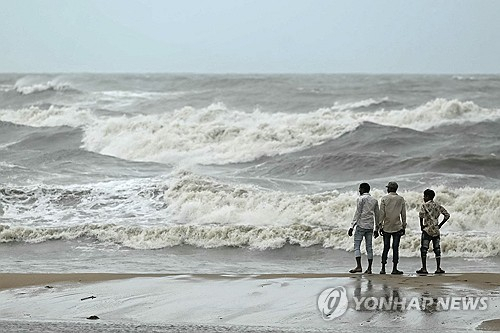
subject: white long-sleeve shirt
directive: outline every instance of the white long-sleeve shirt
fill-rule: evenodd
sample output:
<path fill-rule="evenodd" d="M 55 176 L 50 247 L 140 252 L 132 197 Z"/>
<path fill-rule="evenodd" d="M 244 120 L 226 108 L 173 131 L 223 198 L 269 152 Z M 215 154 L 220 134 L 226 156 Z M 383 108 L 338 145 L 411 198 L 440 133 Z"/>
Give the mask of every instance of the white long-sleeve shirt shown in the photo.
<path fill-rule="evenodd" d="M 378 201 L 374 198 L 368 193 L 364 193 L 357 198 L 357 206 L 356 210 L 351 226 L 353 229 L 355 225 L 365 229 L 374 229 L 374 221 L 376 226 L 379 224 L 379 210 Z"/>

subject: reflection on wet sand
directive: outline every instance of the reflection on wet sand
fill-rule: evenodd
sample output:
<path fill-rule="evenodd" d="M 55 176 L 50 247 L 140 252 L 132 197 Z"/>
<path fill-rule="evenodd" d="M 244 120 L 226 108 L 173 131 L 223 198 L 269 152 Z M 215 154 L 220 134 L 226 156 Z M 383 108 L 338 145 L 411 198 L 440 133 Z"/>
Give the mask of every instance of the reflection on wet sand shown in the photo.
<path fill-rule="evenodd" d="M 367 278 L 368 279 L 360 279 L 355 282 L 353 296 L 354 308 L 358 311 L 378 311 L 401 312 L 405 310 L 406 299 L 401 296 L 399 285 L 391 285 L 387 283 L 382 283 L 381 288 L 375 288 L 371 279 Z"/>

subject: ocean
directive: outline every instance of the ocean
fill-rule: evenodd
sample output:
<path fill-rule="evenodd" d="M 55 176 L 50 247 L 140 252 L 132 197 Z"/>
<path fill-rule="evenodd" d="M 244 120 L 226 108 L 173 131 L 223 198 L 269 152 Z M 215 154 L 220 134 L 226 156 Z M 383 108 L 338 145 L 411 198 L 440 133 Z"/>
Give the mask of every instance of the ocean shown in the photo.
<path fill-rule="evenodd" d="M 455 76 L 451 75 L 312 75 L 105 74 L 0 74 L 0 262 L 3 272 L 149 272 L 208 273 L 345 272 L 353 263 L 353 240 L 346 235 L 354 212 L 359 182 L 370 182 L 373 197 L 383 197 L 387 181 L 398 181 L 400 193 L 407 202 L 408 230 L 401 243 L 402 262 L 418 263 L 420 242 L 418 214 L 424 188 L 436 190 L 436 200 L 452 214 L 442 230 L 443 257 L 458 264 L 457 271 L 499 269 L 500 245 L 500 75 Z M 382 253 L 381 239 L 374 241 L 375 253 Z"/>

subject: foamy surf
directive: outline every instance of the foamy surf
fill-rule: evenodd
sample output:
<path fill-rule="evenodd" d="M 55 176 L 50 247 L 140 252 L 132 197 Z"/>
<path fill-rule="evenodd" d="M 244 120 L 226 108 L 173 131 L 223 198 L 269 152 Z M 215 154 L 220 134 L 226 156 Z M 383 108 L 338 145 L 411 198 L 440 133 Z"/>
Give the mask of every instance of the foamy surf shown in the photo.
<path fill-rule="evenodd" d="M 298 224 L 288 226 L 198 225 L 175 225 L 160 227 L 154 227 L 134 226 L 126 227 L 115 225 L 94 225 L 90 224 L 71 227 L 10 227 L 0 225 L 0 243 L 22 242 L 29 243 L 37 243 L 58 240 L 68 240 L 87 239 L 107 244 L 116 244 L 132 249 L 145 250 L 160 249 L 187 245 L 203 249 L 210 249 L 226 247 L 230 248 L 239 247 L 262 251 L 278 249 L 288 245 L 295 245 L 299 247 L 307 247 L 316 246 L 353 252 L 353 239 L 346 236 L 346 228 L 312 227 L 308 225 Z M 447 257 L 485 258 L 500 255 L 500 235 L 496 233 L 456 232 L 443 232 L 441 242 L 443 255 Z M 401 241 L 400 248 L 400 255 L 406 257 L 420 257 L 420 232 L 414 231 L 408 231 Z M 382 253 L 383 245 L 380 239 L 374 241 L 374 252 Z"/>
<path fill-rule="evenodd" d="M 174 246 L 187 245 L 203 248 L 232 247 L 246 247 L 263 250 L 279 248 L 289 244 L 305 247 L 316 245 L 337 249 L 352 250 L 352 240 L 346 233 L 353 215 L 356 193 L 332 191 L 313 194 L 303 194 L 264 189 L 253 185 L 237 185 L 184 172 L 175 174 L 163 185 L 143 185 L 139 182 L 81 187 L 78 191 L 67 188 L 21 189 L 0 192 L 0 198 L 5 210 L 4 217 L 10 224 L 2 224 L 0 232 L 0 242 L 41 242 L 58 239 L 88 238 L 122 245 L 136 249 L 155 249 Z M 437 200 L 452 213 L 452 218 L 444 227 L 442 245 L 448 256 L 486 257 L 499 255 L 500 234 L 491 230 L 499 230 L 498 220 L 490 217 L 500 215 L 500 191 L 472 188 L 452 189 L 437 187 Z M 401 247 L 402 254 L 408 256 L 419 256 L 419 237 L 418 210 L 422 202 L 421 192 L 401 191 L 407 202 L 408 233 Z M 374 189 L 371 194 L 378 199 L 385 193 L 380 189 Z M 375 249 L 381 250 L 380 242 Z"/>

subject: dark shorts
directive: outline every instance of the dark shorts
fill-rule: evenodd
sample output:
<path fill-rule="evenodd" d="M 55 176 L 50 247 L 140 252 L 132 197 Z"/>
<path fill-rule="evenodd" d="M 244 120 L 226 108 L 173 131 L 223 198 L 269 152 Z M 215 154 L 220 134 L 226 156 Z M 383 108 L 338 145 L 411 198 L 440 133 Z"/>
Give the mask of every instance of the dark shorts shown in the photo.
<path fill-rule="evenodd" d="M 430 244 L 432 241 L 433 249 L 436 258 L 440 258 L 441 256 L 440 241 L 440 236 L 437 236 L 433 237 L 429 235 L 424 231 L 422 232 L 421 241 L 421 255 L 426 257 L 429 247 Z"/>

